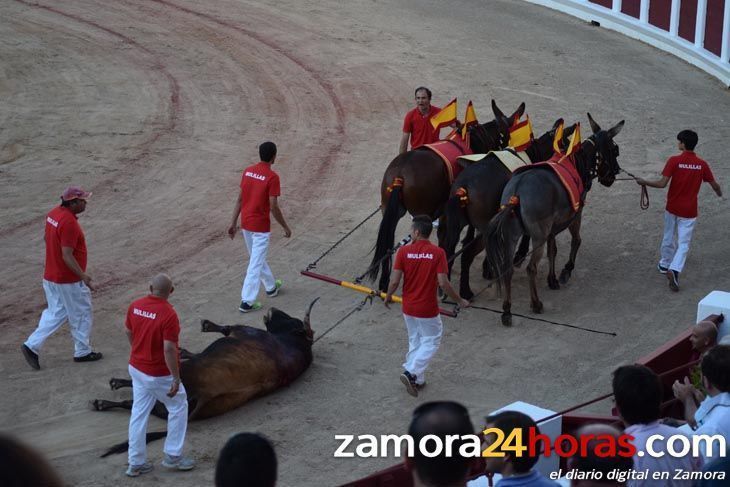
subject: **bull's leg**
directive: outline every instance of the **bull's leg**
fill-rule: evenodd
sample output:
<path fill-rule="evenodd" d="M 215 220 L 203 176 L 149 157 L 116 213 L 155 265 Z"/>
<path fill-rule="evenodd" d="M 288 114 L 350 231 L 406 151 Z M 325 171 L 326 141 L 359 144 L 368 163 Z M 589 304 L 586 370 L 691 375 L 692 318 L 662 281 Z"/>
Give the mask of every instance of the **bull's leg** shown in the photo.
<path fill-rule="evenodd" d="M 116 401 L 112 401 L 96 399 L 89 402 L 89 406 L 90 406 L 92 410 L 103 411 L 114 408 L 120 408 L 128 410 L 131 410 L 133 404 L 133 400 Z"/>
<path fill-rule="evenodd" d="M 514 266 L 519 268 L 524 261 L 529 251 L 530 238 L 529 235 L 523 235 L 513 261 Z"/>
<path fill-rule="evenodd" d="M 560 285 L 556 277 L 555 272 L 555 262 L 556 258 L 557 250 L 556 240 L 554 235 L 549 235 L 547 242 L 547 251 L 549 263 L 549 270 L 547 280 L 549 288 L 555 290 L 559 289 Z"/>
<path fill-rule="evenodd" d="M 581 222 L 581 215 L 579 214 L 570 225 L 568 228 L 571 235 L 571 248 L 568 262 L 567 262 L 560 275 L 560 283 L 564 284 L 567 283 L 571 276 L 578 250 L 581 244 L 580 230 Z"/>
<path fill-rule="evenodd" d="M 529 277 L 529 281 L 531 298 L 531 308 L 536 313 L 541 313 L 543 309 L 543 305 L 538 296 L 537 289 L 537 268 L 543 254 L 545 243 L 543 242 L 538 243 L 533 241 L 533 253 L 526 269 Z"/>
<path fill-rule="evenodd" d="M 132 380 L 130 379 L 113 378 L 111 379 L 110 379 L 109 383 L 111 390 L 117 390 L 126 387 L 132 388 Z"/>
<path fill-rule="evenodd" d="M 225 325 L 221 326 L 214 323 L 206 319 L 201 319 L 201 332 L 219 332 L 225 336 L 229 336 L 231 332 L 231 326 Z"/>

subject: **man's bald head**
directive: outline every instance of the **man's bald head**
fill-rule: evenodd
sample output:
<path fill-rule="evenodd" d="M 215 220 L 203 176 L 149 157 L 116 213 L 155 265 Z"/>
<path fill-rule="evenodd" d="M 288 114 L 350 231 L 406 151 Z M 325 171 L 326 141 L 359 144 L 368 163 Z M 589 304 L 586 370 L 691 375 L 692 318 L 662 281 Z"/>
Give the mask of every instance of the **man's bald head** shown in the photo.
<path fill-rule="evenodd" d="M 612 443 L 618 446 L 618 440 L 621 434 L 620 430 L 610 425 L 604 424 L 589 424 L 579 429 L 576 433 L 576 438 L 587 438 L 592 437 L 587 443 L 586 456 L 578 454 L 571 458 L 568 463 L 569 469 L 574 469 L 580 472 L 599 472 L 603 474 L 601 480 L 571 480 L 571 486 L 584 487 L 606 485 L 619 485 L 619 483 L 608 479 L 608 474 L 613 471 L 627 471 L 633 469 L 633 460 L 631 456 L 625 457 L 615 454 L 608 457 L 598 456 L 596 449 L 603 446 L 602 451 L 611 451 L 605 446 Z"/>
<path fill-rule="evenodd" d="M 159 297 L 166 298 L 172 293 L 173 289 L 173 284 L 171 278 L 167 274 L 161 273 L 157 275 L 151 280 L 150 287 L 151 294 Z"/>
<path fill-rule="evenodd" d="M 693 349 L 700 353 L 704 353 L 716 344 L 717 336 L 717 328 L 714 322 L 710 321 L 700 321 L 691 329 L 690 339 Z"/>

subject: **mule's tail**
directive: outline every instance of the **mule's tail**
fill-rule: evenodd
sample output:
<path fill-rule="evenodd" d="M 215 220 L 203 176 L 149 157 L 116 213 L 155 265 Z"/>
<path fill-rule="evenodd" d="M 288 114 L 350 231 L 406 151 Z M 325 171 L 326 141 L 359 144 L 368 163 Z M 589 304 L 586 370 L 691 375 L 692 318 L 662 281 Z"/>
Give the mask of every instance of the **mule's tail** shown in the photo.
<path fill-rule="evenodd" d="M 104 458 L 111 455 L 115 454 L 119 454 L 128 451 L 129 447 L 128 441 L 117 444 L 111 447 L 104 453 L 99 458 Z M 147 433 L 146 438 L 146 443 L 149 443 L 165 437 L 167 436 L 167 430 L 162 432 L 155 432 Z"/>
<path fill-rule="evenodd" d="M 368 278 L 373 281 L 378 278 L 379 267 L 382 267 L 385 274 L 390 267 L 391 259 L 386 257 L 394 245 L 396 227 L 400 218 L 401 200 L 403 181 L 401 178 L 396 177 L 388 188 L 390 195 L 385 208 L 379 229 L 375 249 L 374 255 L 371 262 L 371 268 L 368 274 Z M 382 260 L 382 265 L 377 264 Z"/>
<path fill-rule="evenodd" d="M 492 218 L 487 227 L 485 238 L 486 240 L 486 262 L 491 275 L 497 278 L 498 285 L 501 289 L 502 278 L 510 269 L 513 264 L 512 257 L 509 253 L 510 241 L 514 238 L 510 233 L 510 218 L 519 218 L 518 212 L 519 210 L 519 198 L 516 196 L 511 196 L 508 203 Z"/>
<path fill-rule="evenodd" d="M 447 256 L 450 258 L 454 253 L 460 237 L 461 232 L 465 224 L 469 223 L 464 209 L 468 202 L 467 192 L 465 188 L 458 188 L 454 195 L 451 196 L 447 202 L 445 211 L 446 219 L 446 235 L 444 243 Z"/>

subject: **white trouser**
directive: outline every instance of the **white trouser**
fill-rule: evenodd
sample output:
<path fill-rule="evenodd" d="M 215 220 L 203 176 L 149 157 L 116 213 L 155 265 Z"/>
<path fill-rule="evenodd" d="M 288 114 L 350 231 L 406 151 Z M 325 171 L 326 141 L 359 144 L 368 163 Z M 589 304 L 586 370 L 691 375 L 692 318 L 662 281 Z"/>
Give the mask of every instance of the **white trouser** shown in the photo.
<path fill-rule="evenodd" d="M 660 252 L 660 260 L 659 265 L 681 273 L 685 264 L 691 241 L 694 228 L 696 222 L 696 218 L 685 218 L 679 217 L 665 210 L 664 219 L 664 232 Z"/>
<path fill-rule="evenodd" d="M 43 279 L 43 286 L 48 306 L 42 313 L 37 329 L 32 333 L 24 344 L 38 355 L 45 340 L 68 320 L 75 347 L 74 356 L 79 358 L 92 352 L 90 344 L 90 336 L 92 325 L 92 306 L 90 289 L 82 282 L 60 284 Z"/>
<path fill-rule="evenodd" d="M 425 381 L 425 371 L 431 358 L 435 355 L 439 347 L 443 330 L 443 326 L 440 315 L 430 318 L 419 318 L 403 314 L 408 333 L 409 343 L 409 348 L 403 368 L 411 374 L 416 376 L 416 382 L 422 385 Z"/>
<path fill-rule="evenodd" d="M 265 290 L 272 291 L 275 287 L 275 280 L 271 270 L 266 260 L 267 253 L 270 236 L 270 232 L 253 232 L 246 230 L 242 230 L 243 237 L 250 257 L 246 274 L 243 283 L 241 295 L 241 300 L 251 305 L 255 301 L 258 295 L 261 283 L 264 285 Z"/>
<path fill-rule="evenodd" d="M 187 427 L 188 410 L 187 395 L 183 384 L 181 384 L 176 395 L 171 398 L 167 396 L 172 383 L 172 375 L 157 377 L 148 375 L 129 365 L 128 369 L 133 385 L 133 403 L 129 425 L 129 441 L 128 460 L 130 465 L 140 466 L 146 462 L 146 435 L 149 416 L 156 400 L 162 402 L 168 410 L 167 435 L 163 451 L 170 456 L 181 456 L 182 454 Z"/>

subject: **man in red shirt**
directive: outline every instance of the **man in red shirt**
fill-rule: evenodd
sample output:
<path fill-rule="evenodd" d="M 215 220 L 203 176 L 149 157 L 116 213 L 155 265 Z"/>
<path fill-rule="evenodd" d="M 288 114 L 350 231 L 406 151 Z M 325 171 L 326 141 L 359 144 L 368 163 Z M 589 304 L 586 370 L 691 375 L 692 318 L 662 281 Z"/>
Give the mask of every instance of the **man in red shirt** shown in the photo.
<path fill-rule="evenodd" d="M 150 294 L 133 302 L 128 308 L 125 324 L 131 350 L 128 368 L 133 384 L 133 402 L 129 425 L 128 476 L 135 477 L 153 470 L 152 464 L 146 461 L 146 434 L 149 415 L 156 402 L 161 401 L 168 410 L 167 436 L 164 446 L 164 457 L 162 465 L 167 468 L 182 470 L 191 470 L 195 463 L 182 455 L 187 426 L 188 406 L 186 391 L 181 381 L 179 365 L 178 340 L 180 329 L 178 315 L 167 299 L 174 289 L 171 279 L 166 274 L 157 274 L 150 283 Z"/>
<path fill-rule="evenodd" d="M 260 162 L 246 168 L 241 179 L 239 196 L 234 206 L 233 219 L 228 231 L 231 240 L 235 237 L 239 213 L 241 218 L 241 229 L 250 258 L 241 293 L 241 303 L 238 310 L 244 313 L 260 309 L 262 305 L 256 300 L 262 283 L 268 297 L 276 297 L 282 284 L 281 280 L 275 279 L 266 259 L 270 236 L 270 212 L 284 229 L 286 238 L 291 237 L 291 231 L 287 224 L 279 207 L 280 185 L 279 177 L 271 168 L 276 159 L 277 149 L 273 142 L 265 142 L 259 146 Z"/>
<path fill-rule="evenodd" d="M 43 312 L 37 328 L 20 348 L 29 365 L 36 370 L 40 369 L 38 355 L 45 340 L 59 328 L 64 322 L 68 321 L 75 348 L 73 361 L 80 362 L 96 361 L 102 358 L 102 354 L 91 350 L 90 335 L 92 326 L 91 277 L 86 273 L 87 251 L 84 234 L 77 220 L 77 215 L 85 210 L 87 200 L 92 194 L 77 187 L 68 187 L 61 196 L 61 204 L 50 211 L 47 215 L 45 223 L 45 235 L 46 253 L 43 286 L 48 306 Z"/>
<path fill-rule="evenodd" d="M 387 308 L 392 299 L 393 293 L 398 289 L 402 276 L 404 281 L 402 302 L 403 314 L 409 337 L 409 350 L 406 356 L 401 380 L 406 387 L 408 393 L 415 397 L 425 382 L 425 372 L 429 362 L 438 350 L 440 344 L 443 328 L 438 305 L 437 289 L 438 285 L 456 302 L 463 307 L 467 307 L 470 303 L 455 292 L 448 279 L 448 267 L 445 251 L 428 240 L 434 226 L 428 216 L 422 215 L 413 218 L 411 233 L 414 242 L 400 248 L 396 255 L 391 279 L 384 302 Z"/>
<path fill-rule="evenodd" d="M 675 292 L 679 291 L 679 275 L 683 269 L 689 249 L 698 211 L 698 201 L 697 196 L 702 182 L 708 182 L 718 196 L 722 198 L 722 190 L 715 180 L 708 164 L 693 152 L 698 140 L 698 135 L 692 130 L 683 130 L 677 135 L 678 147 L 681 153 L 668 159 L 663 170 L 661 179 L 653 181 L 637 178 L 637 184 L 663 189 L 671 181 L 668 194 L 664 221 L 664 233 L 660 250 L 660 260 L 657 267 L 660 273 L 667 275 L 670 289 Z"/>
<path fill-rule="evenodd" d="M 441 109 L 435 106 L 431 105 L 431 91 L 425 87 L 418 87 L 415 91 L 416 108 L 408 112 L 405 117 L 403 125 L 403 134 L 400 144 L 399 153 L 407 152 L 409 140 L 412 150 L 422 145 L 437 142 L 440 137 L 440 130 L 433 128 L 430 121 L 431 117 L 439 113 Z"/>

